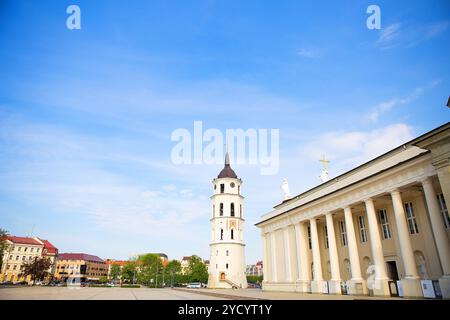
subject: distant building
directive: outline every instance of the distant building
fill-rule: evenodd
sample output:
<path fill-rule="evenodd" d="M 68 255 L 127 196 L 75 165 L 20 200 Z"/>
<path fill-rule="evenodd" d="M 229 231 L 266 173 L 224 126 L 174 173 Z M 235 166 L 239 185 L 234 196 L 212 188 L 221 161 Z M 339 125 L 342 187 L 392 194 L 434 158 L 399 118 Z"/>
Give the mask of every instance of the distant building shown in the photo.
<path fill-rule="evenodd" d="M 108 272 L 107 273 L 108 279 L 111 279 L 111 270 L 113 265 L 118 265 L 121 271 L 123 268 L 129 261 L 120 260 L 106 259 L 106 263 Z M 121 279 L 121 276 L 119 276 L 119 279 Z"/>
<path fill-rule="evenodd" d="M 31 281 L 30 276 L 25 277 L 21 276 L 21 271 L 22 273 L 24 263 L 32 261 L 35 257 L 40 258 L 45 257 L 49 259 L 51 263 L 48 273 L 47 280 L 51 279 L 54 273 L 55 267 L 55 258 L 59 250 L 47 240 L 43 240 L 36 237 L 24 237 L 8 236 L 6 239 L 7 247 L 3 255 L 2 268 L 0 271 L 0 281 L 3 282 L 9 281 L 14 282 L 19 282 L 24 281 L 29 282 Z"/>
<path fill-rule="evenodd" d="M 98 257 L 97 256 L 83 253 L 63 253 L 58 255 L 56 269 L 55 278 L 59 280 L 66 281 L 69 277 L 75 281 L 79 281 L 83 282 L 88 281 L 98 281 L 102 277 L 108 277 L 108 266 L 105 261 Z"/>
<path fill-rule="evenodd" d="M 44 247 L 42 251 L 42 256 L 45 257 L 50 260 L 51 264 L 49 269 L 48 272 L 47 280 L 49 281 L 53 279 L 56 271 L 56 262 L 58 254 L 58 249 L 49 242 L 48 240 L 44 240 L 40 239 L 44 244 Z"/>
<path fill-rule="evenodd" d="M 249 276 L 262 276 L 263 274 L 263 265 L 262 261 L 258 261 L 256 264 L 248 265 L 246 267 L 246 275 Z"/>
<path fill-rule="evenodd" d="M 181 260 L 180 262 L 181 266 L 181 273 L 184 275 L 188 273 L 189 263 L 192 257 L 193 256 L 184 256 Z"/>

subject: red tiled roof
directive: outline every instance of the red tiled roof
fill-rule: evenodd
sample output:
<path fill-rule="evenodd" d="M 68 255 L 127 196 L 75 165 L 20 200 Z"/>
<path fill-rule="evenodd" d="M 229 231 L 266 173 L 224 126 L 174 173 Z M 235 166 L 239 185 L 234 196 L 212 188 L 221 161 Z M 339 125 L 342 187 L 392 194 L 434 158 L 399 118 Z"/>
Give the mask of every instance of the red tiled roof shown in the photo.
<path fill-rule="evenodd" d="M 83 253 L 63 253 L 58 255 L 58 260 L 83 260 L 87 261 L 94 262 L 104 263 L 104 260 L 103 260 L 97 256 Z"/>
<path fill-rule="evenodd" d="M 107 259 L 106 262 L 106 264 L 111 265 L 115 265 L 122 266 L 126 265 L 129 261 L 119 260 L 115 260 Z"/>
<path fill-rule="evenodd" d="M 7 236 L 7 240 L 8 240 L 14 243 L 21 244 L 41 245 L 43 244 L 41 243 L 35 239 L 30 237 L 21 237 L 11 236 Z"/>
<path fill-rule="evenodd" d="M 47 250 L 47 254 L 58 254 L 58 249 L 47 240 L 39 239 L 40 240 L 44 243 L 44 250 Z"/>

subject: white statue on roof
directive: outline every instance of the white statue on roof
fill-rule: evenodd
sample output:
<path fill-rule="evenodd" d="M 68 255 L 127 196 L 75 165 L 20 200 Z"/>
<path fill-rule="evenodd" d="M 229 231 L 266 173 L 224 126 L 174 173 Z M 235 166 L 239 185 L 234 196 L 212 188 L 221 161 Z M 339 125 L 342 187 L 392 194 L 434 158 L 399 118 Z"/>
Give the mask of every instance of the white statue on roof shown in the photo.
<path fill-rule="evenodd" d="M 322 182 L 323 183 L 329 180 L 328 164 L 331 162 L 325 158 L 325 154 L 324 156 L 323 154 L 322 159 L 318 160 L 322 163 L 323 166 L 322 171 L 319 177 L 321 177 L 320 178 Z"/>
<path fill-rule="evenodd" d="M 284 195 L 283 199 L 284 201 L 289 199 L 292 198 L 289 187 L 288 180 L 285 178 L 282 183 L 281 187 L 283 191 Z"/>

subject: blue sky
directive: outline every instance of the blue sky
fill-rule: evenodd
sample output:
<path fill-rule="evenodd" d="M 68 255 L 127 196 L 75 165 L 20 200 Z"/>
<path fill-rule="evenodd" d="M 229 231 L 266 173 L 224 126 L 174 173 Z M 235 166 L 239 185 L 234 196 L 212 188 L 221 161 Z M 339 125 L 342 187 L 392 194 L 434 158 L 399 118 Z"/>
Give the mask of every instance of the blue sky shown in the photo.
<path fill-rule="evenodd" d="M 331 159 L 330 176 L 341 173 L 448 121 L 450 111 L 445 106 L 450 90 L 450 3 L 446 1 L 173 1 L 22 1 L 2 0 L 0 4 L 0 226 L 17 235 L 33 234 L 50 240 L 63 252 L 86 252 L 106 258 L 124 259 L 141 252 L 166 252 L 171 259 L 193 254 L 208 258 L 211 181 L 221 169 L 220 165 L 173 165 L 169 155 L 175 144 L 169 137 L 176 128 L 193 129 L 193 121 L 202 120 L 204 128 L 280 129 L 280 168 L 277 175 L 262 176 L 257 165 L 232 165 L 244 182 L 247 254 L 249 264 L 261 258 L 261 244 L 258 230 L 253 224 L 282 199 L 281 180 L 288 178 L 292 194 L 297 194 L 318 184 L 321 165 L 318 160 L 323 152 Z M 381 7 L 381 30 L 368 30 L 366 9 L 371 3 Z M 73 3 L 81 8 L 81 30 L 68 30 L 66 8 Z"/>

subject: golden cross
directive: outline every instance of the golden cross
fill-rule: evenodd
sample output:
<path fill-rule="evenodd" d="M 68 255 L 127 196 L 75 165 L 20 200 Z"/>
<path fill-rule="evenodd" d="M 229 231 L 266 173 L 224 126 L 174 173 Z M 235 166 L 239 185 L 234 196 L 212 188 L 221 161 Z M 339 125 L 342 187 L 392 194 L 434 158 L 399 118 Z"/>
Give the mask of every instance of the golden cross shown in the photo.
<path fill-rule="evenodd" d="M 318 160 L 323 164 L 323 168 L 326 169 L 327 169 L 327 167 L 330 162 L 330 161 L 325 158 L 325 155 L 322 155 L 322 159 Z"/>

